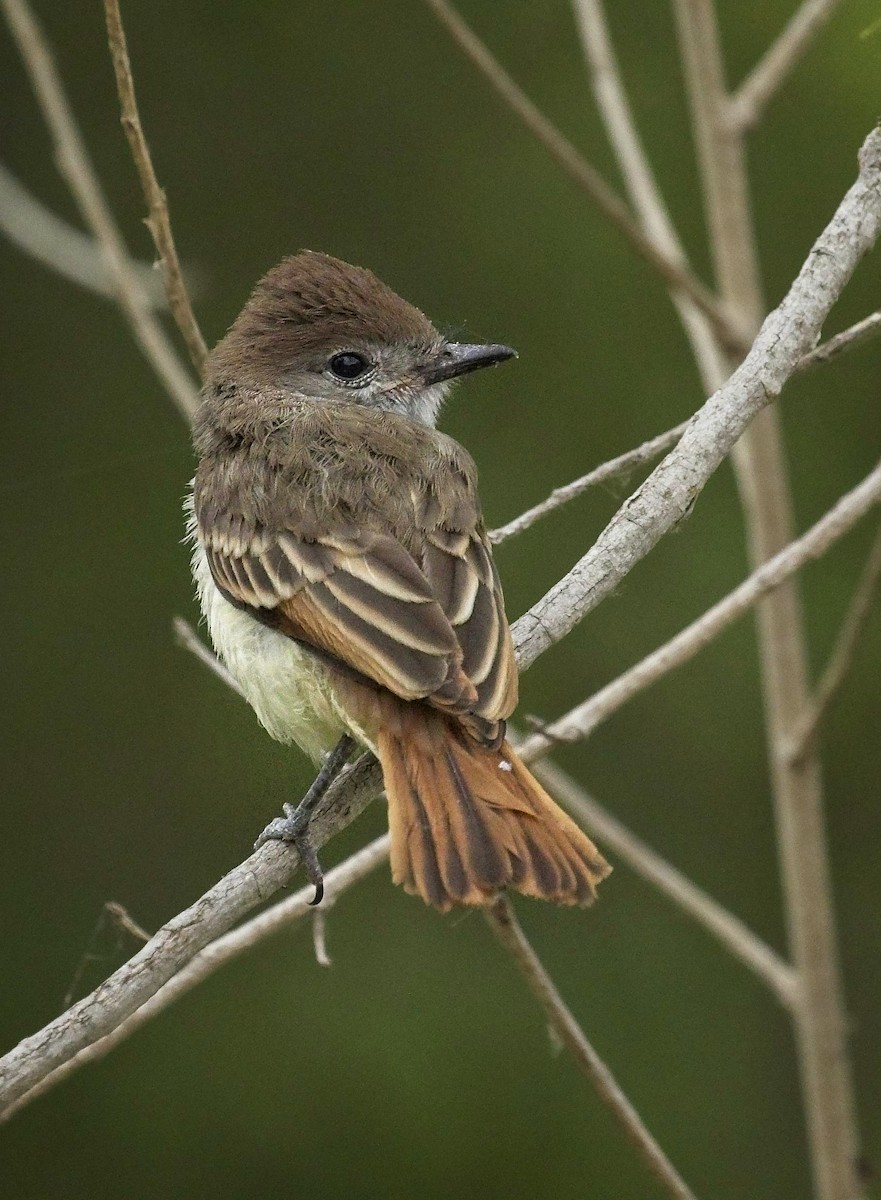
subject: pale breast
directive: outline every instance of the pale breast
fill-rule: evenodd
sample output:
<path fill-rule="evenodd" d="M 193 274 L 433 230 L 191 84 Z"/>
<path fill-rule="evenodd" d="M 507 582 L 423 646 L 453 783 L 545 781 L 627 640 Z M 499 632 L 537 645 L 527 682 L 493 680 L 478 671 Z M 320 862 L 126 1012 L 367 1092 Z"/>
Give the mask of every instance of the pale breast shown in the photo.
<path fill-rule="evenodd" d="M 264 625 L 226 600 L 214 583 L 203 547 L 197 540 L 192 557 L 192 568 L 200 602 L 216 652 L 240 686 L 246 698 L 271 736 L 284 743 L 296 742 L 316 763 L 325 752 L 333 747 L 347 727 L 336 706 L 327 669 L 319 659 L 292 640 Z"/>

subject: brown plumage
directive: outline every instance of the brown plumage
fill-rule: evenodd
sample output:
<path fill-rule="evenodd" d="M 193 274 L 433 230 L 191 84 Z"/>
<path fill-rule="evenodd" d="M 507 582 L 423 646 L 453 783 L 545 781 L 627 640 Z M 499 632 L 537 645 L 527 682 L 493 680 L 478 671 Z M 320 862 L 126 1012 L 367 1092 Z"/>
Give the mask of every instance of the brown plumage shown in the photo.
<path fill-rule="evenodd" d="M 454 904 L 483 904 L 502 887 L 568 904 L 587 904 L 609 868 L 590 841 L 547 795 L 504 740 L 505 722 L 517 703 L 517 672 L 502 593 L 480 512 L 474 463 L 460 445 L 431 427 L 441 379 L 487 362 L 510 356 L 502 347 L 461 347 L 445 342 L 424 317 L 364 270 L 308 253 L 286 261 L 261 282 L 241 317 L 216 351 L 195 435 L 200 461 L 193 490 L 197 533 L 215 586 L 230 604 L 317 657 L 331 707 L 342 723 L 379 754 L 388 795 L 394 880 L 442 910 Z M 341 352 L 362 357 L 371 383 L 337 382 L 328 364 Z M 233 669 L 244 661 L 222 634 L 214 638 Z"/>

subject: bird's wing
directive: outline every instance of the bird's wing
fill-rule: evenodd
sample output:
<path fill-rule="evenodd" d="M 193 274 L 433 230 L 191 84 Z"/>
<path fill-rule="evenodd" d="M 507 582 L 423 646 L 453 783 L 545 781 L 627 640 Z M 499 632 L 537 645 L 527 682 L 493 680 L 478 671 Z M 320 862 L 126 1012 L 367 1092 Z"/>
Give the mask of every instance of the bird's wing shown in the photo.
<path fill-rule="evenodd" d="M 463 654 L 462 669 L 477 691 L 477 699 L 471 711 L 488 721 L 500 721 L 510 716 L 517 704 L 517 669 L 501 586 L 485 531 L 478 515 L 467 529 L 452 529 L 441 524 L 425 529 L 422 569 L 456 635 Z"/>
<path fill-rule="evenodd" d="M 477 717 L 473 732 L 484 741 L 498 736 L 497 725 L 516 707 L 517 671 L 500 585 L 482 523 L 473 483 L 460 480 L 452 512 L 447 489 L 436 487 L 437 479 L 421 480 L 419 488 L 399 490 L 385 520 L 374 510 L 367 525 L 339 515 L 343 506 L 327 502 L 319 534 L 314 520 L 303 521 L 293 504 L 272 530 L 228 507 L 222 510 L 202 497 L 198 477 L 195 496 L 198 529 L 216 585 L 230 601 L 276 629 L 407 700 L 423 700 L 446 712 Z M 408 490 L 412 504 L 401 498 Z"/>

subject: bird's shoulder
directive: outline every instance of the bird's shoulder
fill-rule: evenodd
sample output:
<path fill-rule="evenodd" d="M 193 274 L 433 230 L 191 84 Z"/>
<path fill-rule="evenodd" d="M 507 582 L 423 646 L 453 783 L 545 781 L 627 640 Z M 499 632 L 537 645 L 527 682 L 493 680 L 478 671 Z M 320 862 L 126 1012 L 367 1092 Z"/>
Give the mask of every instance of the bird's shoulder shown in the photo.
<path fill-rule="evenodd" d="M 440 527 L 463 532 L 483 527 L 477 487 L 477 470 L 470 453 L 451 437 L 402 415 L 349 404 L 320 403 L 310 400 L 297 404 L 288 400 L 283 416 L 260 425 L 232 427 L 204 444 L 195 479 L 195 505 L 201 528 L 211 527 L 230 516 L 271 536 L 290 529 L 309 539 L 354 524 L 364 528 L 388 533 L 409 547 L 415 531 Z"/>

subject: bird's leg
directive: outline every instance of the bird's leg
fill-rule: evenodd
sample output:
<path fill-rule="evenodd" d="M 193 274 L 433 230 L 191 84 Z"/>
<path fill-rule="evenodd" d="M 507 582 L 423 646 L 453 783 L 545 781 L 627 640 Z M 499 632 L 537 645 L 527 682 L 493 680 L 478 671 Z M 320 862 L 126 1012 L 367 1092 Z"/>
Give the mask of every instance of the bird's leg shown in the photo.
<path fill-rule="evenodd" d="M 286 802 L 283 806 L 285 815 L 270 822 L 256 840 L 255 849 L 259 849 L 266 841 L 277 840 L 291 843 L 295 845 L 308 878 L 315 888 L 315 894 L 310 904 L 318 905 L 324 896 L 323 875 L 309 830 L 310 822 L 315 808 L 346 763 L 355 745 L 355 740 L 348 734 L 344 734 L 334 748 L 327 755 L 316 777 L 297 807 Z"/>

